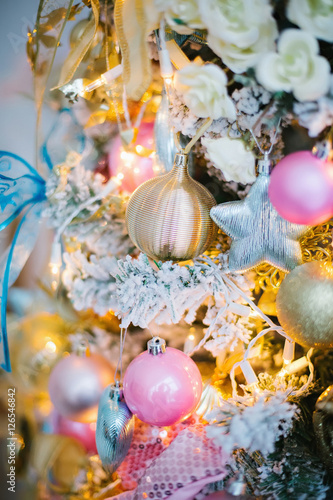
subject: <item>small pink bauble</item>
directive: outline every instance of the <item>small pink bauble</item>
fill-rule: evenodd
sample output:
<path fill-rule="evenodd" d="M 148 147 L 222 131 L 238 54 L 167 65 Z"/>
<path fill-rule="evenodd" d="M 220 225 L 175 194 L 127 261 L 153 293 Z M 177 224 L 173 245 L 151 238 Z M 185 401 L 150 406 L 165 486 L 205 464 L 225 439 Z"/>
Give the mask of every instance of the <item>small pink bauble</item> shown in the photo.
<path fill-rule="evenodd" d="M 121 184 L 121 188 L 131 194 L 139 185 L 155 176 L 153 168 L 153 161 L 152 157 L 145 157 L 137 155 L 135 152 L 126 152 L 123 147 L 120 136 L 117 136 L 113 141 L 109 155 L 109 168 L 110 176 L 120 176 Z M 154 131 L 154 122 L 143 122 L 140 126 L 135 143 L 138 146 L 142 146 L 148 149 L 154 149 L 154 141 L 153 137 Z"/>
<path fill-rule="evenodd" d="M 288 155 L 279 162 L 274 169 L 271 175 L 269 189 L 269 197 L 272 204 L 282 218 L 297 224 L 312 225 L 316 225 L 324 222 L 330 218 L 332 214 L 332 196 L 333 192 L 332 183 L 324 161 L 316 157 L 309 151 L 300 151 Z"/>
<path fill-rule="evenodd" d="M 165 348 L 165 341 L 155 336 L 148 344 L 148 350 L 142 353 L 131 362 L 126 371 L 123 384 L 125 401 L 129 408 L 140 420 L 151 425 L 160 426 L 169 426 L 186 419 L 196 408 L 200 400 L 202 389 L 202 381 L 200 373 L 196 365 L 191 358 L 181 351 L 170 347 Z"/>
<path fill-rule="evenodd" d="M 113 382 L 114 370 L 113 366 L 102 356 L 97 354 L 92 354 L 89 356 L 80 356 L 73 354 L 64 358 L 57 364 L 51 373 L 49 380 L 49 392 L 51 400 L 54 406 L 59 413 L 66 418 L 80 422 L 89 423 L 96 421 L 97 417 L 98 405 L 100 397 L 105 387 Z"/>
<path fill-rule="evenodd" d="M 71 420 L 67 419 L 59 414 L 56 410 L 53 410 L 51 417 L 52 427 L 53 433 L 65 436 L 71 437 L 79 441 L 84 447 L 88 453 L 97 454 L 96 442 L 95 440 L 96 426 L 95 422 L 90 423 L 86 423 L 78 422 Z"/>

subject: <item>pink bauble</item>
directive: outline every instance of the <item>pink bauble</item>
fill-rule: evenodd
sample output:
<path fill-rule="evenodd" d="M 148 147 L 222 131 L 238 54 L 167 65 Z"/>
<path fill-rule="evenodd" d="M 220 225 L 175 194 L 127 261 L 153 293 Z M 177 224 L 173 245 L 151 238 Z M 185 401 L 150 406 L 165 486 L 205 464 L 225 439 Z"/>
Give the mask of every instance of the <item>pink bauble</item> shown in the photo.
<path fill-rule="evenodd" d="M 170 426 L 187 418 L 197 408 L 202 392 L 202 381 L 200 373 L 196 365 L 191 358 L 181 351 L 168 346 L 164 352 L 154 355 L 147 351 L 143 352 L 131 362 L 126 371 L 124 379 L 124 395 L 126 403 L 131 411 L 142 421 L 155 426 Z"/>
<path fill-rule="evenodd" d="M 277 211 L 284 219 L 297 224 L 312 225 L 316 225 L 324 222 L 330 218 L 332 214 L 332 196 L 333 192 L 332 181 L 324 162 L 320 159 L 315 157 L 310 151 L 300 151 L 288 155 L 279 162 L 272 172 L 269 187 L 269 198 L 274 207 Z"/>
<path fill-rule="evenodd" d="M 113 382 L 114 368 L 103 356 L 97 354 L 93 354 L 89 356 L 80 356 L 73 354 L 64 358 L 57 364 L 51 373 L 49 380 L 49 392 L 51 400 L 55 408 L 63 417 L 80 422 L 90 423 L 96 421 L 97 417 L 98 405 L 100 397 L 105 387 Z"/>
<path fill-rule="evenodd" d="M 71 437 L 79 441 L 84 447 L 88 453 L 97 454 L 96 441 L 95 443 L 96 423 L 94 422 L 90 423 L 86 423 L 78 422 L 71 420 L 67 419 L 59 414 L 56 410 L 53 410 L 51 417 L 52 429 L 53 433 L 65 436 Z"/>
<path fill-rule="evenodd" d="M 109 168 L 110 176 L 117 176 L 121 181 L 121 186 L 123 190 L 132 193 L 139 185 L 155 176 L 153 168 L 153 161 L 152 157 L 145 157 L 137 155 L 135 152 L 129 152 L 124 150 L 122 144 L 121 139 L 119 134 L 113 141 L 109 155 Z M 143 122 L 140 126 L 136 140 L 135 145 L 144 147 L 148 149 L 154 149 L 154 141 L 153 137 L 154 129 L 154 122 Z"/>

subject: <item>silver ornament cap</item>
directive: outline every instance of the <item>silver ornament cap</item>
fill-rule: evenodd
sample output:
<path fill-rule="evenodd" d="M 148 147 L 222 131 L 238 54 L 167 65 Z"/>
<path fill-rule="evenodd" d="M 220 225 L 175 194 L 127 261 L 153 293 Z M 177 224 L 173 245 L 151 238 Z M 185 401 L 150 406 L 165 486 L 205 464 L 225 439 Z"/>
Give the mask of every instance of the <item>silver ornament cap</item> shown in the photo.
<path fill-rule="evenodd" d="M 147 342 L 147 347 L 148 353 L 153 355 L 157 355 L 161 353 L 165 353 L 166 349 L 166 344 L 165 340 L 159 337 L 153 337 L 152 339 Z"/>
<path fill-rule="evenodd" d="M 99 456 L 105 469 L 111 474 L 116 471 L 125 458 L 131 445 L 134 429 L 134 417 L 124 401 L 122 387 L 118 382 L 114 385 L 109 385 L 104 391 L 100 400 L 98 412 L 96 431 L 96 444 Z"/>
<path fill-rule="evenodd" d="M 257 169 L 258 175 L 264 175 L 269 176 L 271 171 L 272 166 L 271 165 L 271 160 L 269 159 L 269 155 L 266 151 L 263 158 L 259 159 Z"/>

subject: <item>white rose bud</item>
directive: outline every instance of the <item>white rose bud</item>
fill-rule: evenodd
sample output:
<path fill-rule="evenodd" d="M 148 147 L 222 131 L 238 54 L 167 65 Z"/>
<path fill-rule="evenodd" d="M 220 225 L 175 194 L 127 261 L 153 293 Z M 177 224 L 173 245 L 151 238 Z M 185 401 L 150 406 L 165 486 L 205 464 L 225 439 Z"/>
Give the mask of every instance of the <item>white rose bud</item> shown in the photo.
<path fill-rule="evenodd" d="M 327 60 L 323 57 L 319 55 L 319 46 L 317 40 L 311 35 L 304 31 L 296 29 L 289 29 L 282 32 L 277 45 L 278 53 L 272 52 L 264 55 L 259 62 L 256 69 L 257 80 L 269 91 L 274 92 L 278 91 L 293 92 L 295 97 L 300 101 L 304 101 L 315 100 L 324 95 L 328 92 L 330 83 L 330 66 Z"/>
<path fill-rule="evenodd" d="M 234 181 L 243 184 L 253 183 L 256 177 L 255 172 L 255 159 L 252 153 L 246 149 L 243 141 L 238 139 L 230 139 L 227 137 L 215 139 L 204 137 L 201 140 L 203 145 L 207 150 L 207 155 L 210 161 L 214 164 L 215 168 L 220 169 L 225 177 L 226 181 Z"/>
<path fill-rule="evenodd" d="M 223 70 L 213 64 L 202 65 L 195 63 L 190 63 L 176 73 L 174 83 L 176 91 L 182 95 L 185 104 L 197 117 L 217 119 L 223 117 L 233 121 L 236 119 L 236 109 L 232 100 L 229 96 L 226 88 L 227 78 Z"/>
<path fill-rule="evenodd" d="M 315 37 L 328 42 L 333 42 L 333 2 L 330 0 L 290 0 L 287 7 L 287 16 L 289 20 L 304 30 L 315 36 Z"/>

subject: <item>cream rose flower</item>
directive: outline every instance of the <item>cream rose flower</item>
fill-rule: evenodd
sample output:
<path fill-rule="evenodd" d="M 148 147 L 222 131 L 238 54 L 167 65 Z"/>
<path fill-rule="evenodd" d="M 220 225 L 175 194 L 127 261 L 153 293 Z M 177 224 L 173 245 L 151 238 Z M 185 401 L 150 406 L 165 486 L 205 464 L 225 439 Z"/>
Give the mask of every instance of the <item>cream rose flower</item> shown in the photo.
<path fill-rule="evenodd" d="M 198 0 L 202 20 L 206 25 L 208 32 L 208 43 L 214 52 L 221 57 L 223 61 L 230 69 L 236 73 L 241 73 L 252 67 L 256 64 L 262 53 L 270 51 L 274 48 L 274 41 L 278 35 L 277 25 L 272 15 L 272 9 L 269 0 L 235 0 L 228 2 L 221 0 Z"/>
<path fill-rule="evenodd" d="M 295 97 L 300 101 L 315 100 L 324 95 L 328 92 L 330 84 L 330 66 L 327 60 L 323 57 L 319 55 L 319 46 L 317 40 L 310 34 L 304 31 L 296 29 L 289 29 L 282 32 L 277 45 L 278 53 L 269 53 L 264 55 L 260 60 L 256 68 L 256 72 L 257 80 L 268 90 L 272 92 L 280 91 L 293 92 Z"/>
<path fill-rule="evenodd" d="M 199 13 L 198 2 L 197 0 L 155 0 L 155 7 L 161 12 L 163 12 L 167 23 L 173 30 L 181 34 L 188 34 L 193 32 L 193 29 L 204 29 L 205 27 L 201 20 L 201 17 Z"/>
<path fill-rule="evenodd" d="M 333 42 L 333 4 L 332 0 L 289 0 L 286 13 L 289 20 L 304 30 L 311 33 L 317 38 L 324 40 L 328 42 Z"/>
<path fill-rule="evenodd" d="M 203 137 L 201 141 L 204 147 L 206 147 L 209 160 L 213 163 L 215 167 L 221 170 L 227 182 L 234 181 L 243 184 L 253 183 L 256 177 L 255 172 L 255 159 L 252 153 L 246 150 L 243 140 L 237 139 L 230 139 L 227 137 L 214 139 Z"/>
<path fill-rule="evenodd" d="M 227 78 L 223 70 L 213 64 L 201 65 L 193 62 L 176 72 L 174 83 L 176 91 L 181 94 L 186 105 L 197 117 L 205 118 L 209 117 L 215 119 L 225 117 L 231 120 L 236 120 L 236 109 L 232 100 L 228 95 L 226 86 L 227 82 Z"/>

